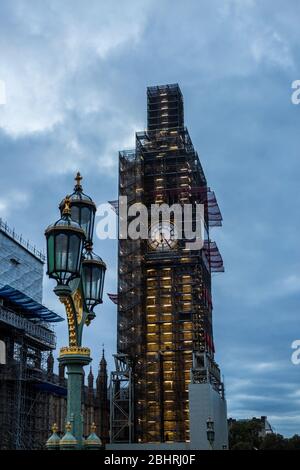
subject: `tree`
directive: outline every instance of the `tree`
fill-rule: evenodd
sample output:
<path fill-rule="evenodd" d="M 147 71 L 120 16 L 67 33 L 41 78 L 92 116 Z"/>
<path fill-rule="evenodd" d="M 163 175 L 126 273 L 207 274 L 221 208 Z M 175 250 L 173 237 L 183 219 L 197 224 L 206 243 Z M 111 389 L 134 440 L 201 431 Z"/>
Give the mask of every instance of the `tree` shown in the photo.
<path fill-rule="evenodd" d="M 300 450 L 300 436 L 296 434 L 292 437 L 288 439 L 287 440 L 287 449 L 290 450 Z"/>
<path fill-rule="evenodd" d="M 252 446 L 251 442 L 238 442 L 232 446 L 230 450 L 253 450 L 253 446 Z"/>
<path fill-rule="evenodd" d="M 254 417 L 253 419 L 236 421 L 232 420 L 229 421 L 229 449 L 232 450 L 300 450 L 300 436 L 297 434 L 290 438 L 285 438 L 280 434 L 271 433 L 267 434 L 263 437 L 261 436 L 263 429 L 263 425 L 261 420 Z"/>
<path fill-rule="evenodd" d="M 282 435 L 273 433 L 271 434 L 267 434 L 262 441 L 260 449 L 263 450 L 287 450 L 288 446 L 288 442 L 289 440 L 284 438 Z"/>
<path fill-rule="evenodd" d="M 260 420 L 253 418 L 255 419 L 250 420 L 240 421 L 235 421 L 231 423 L 229 431 L 229 448 L 233 450 L 243 450 L 256 449 L 260 448 L 261 440 L 260 434 L 262 427 Z"/>

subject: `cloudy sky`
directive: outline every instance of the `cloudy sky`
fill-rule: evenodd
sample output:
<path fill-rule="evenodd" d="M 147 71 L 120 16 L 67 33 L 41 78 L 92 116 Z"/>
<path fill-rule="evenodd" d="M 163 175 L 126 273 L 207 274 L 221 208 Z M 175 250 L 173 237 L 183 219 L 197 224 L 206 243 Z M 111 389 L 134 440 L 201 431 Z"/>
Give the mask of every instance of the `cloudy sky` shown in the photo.
<path fill-rule="evenodd" d="M 57 206 L 62 197 L 72 189 L 74 173 L 79 169 L 84 177 L 84 189 L 99 203 L 116 198 L 118 150 L 134 146 L 134 132 L 146 128 L 146 86 L 178 82 L 184 95 L 186 124 L 202 162 L 211 188 L 215 190 L 224 219 L 223 229 L 215 228 L 212 237 L 217 241 L 224 260 L 226 273 L 214 276 L 214 321 L 217 358 L 225 377 L 229 415 L 235 417 L 268 416 L 276 431 L 289 435 L 300 431 L 300 367 L 291 363 L 291 342 L 300 338 L 299 303 L 300 296 L 299 141 L 300 107 L 291 103 L 291 82 L 300 78 L 299 28 L 300 4 L 297 0 L 200 0 L 145 0 L 141 1 L 67 0 L 0 0 L 0 78 L 5 84 L 7 104 L 0 106 L 0 216 L 39 247 L 44 248 L 44 228 L 58 218 Z M 95 372 L 103 342 L 109 359 L 115 351 L 116 333 L 116 308 L 106 297 L 96 319 L 86 332 L 84 343 L 93 349 Z M 105 292 L 116 292 L 116 242 L 96 240 L 95 248 L 108 264 Z M 52 292 L 53 284 L 45 278 L 44 301 L 51 308 L 63 314 L 61 306 Z M 58 347 L 66 344 L 66 323 L 57 327 Z"/>

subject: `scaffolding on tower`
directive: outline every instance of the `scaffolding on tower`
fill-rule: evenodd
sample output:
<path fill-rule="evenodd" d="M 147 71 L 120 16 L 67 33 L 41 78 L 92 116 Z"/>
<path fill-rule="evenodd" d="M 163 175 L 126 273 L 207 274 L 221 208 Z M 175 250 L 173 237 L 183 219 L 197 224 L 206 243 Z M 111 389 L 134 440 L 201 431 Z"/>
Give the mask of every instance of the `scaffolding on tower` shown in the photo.
<path fill-rule="evenodd" d="M 204 204 L 205 245 L 200 249 L 187 248 L 184 233 L 173 250 L 155 249 L 145 240 L 119 239 L 118 294 L 109 294 L 110 299 L 118 305 L 118 353 L 130 358 L 132 371 L 132 385 L 136 399 L 134 406 L 134 430 L 133 441 L 138 442 L 185 442 L 190 440 L 188 388 L 193 368 L 195 353 L 205 355 L 211 371 L 207 376 L 217 390 L 221 389 L 220 371 L 214 361 L 215 348 L 213 339 L 212 314 L 211 272 L 223 271 L 223 262 L 216 244 L 210 241 L 210 228 L 222 225 L 222 216 L 214 193 L 208 186 L 201 164 L 183 120 L 183 99 L 178 85 L 168 85 L 160 87 L 150 87 L 147 92 L 148 106 L 148 126 L 146 131 L 136 133 L 136 145 L 134 150 L 119 152 L 119 196 L 127 196 L 128 204 L 142 203 L 149 209 L 152 204 Z M 121 214 L 117 201 L 109 201 L 116 213 Z"/>

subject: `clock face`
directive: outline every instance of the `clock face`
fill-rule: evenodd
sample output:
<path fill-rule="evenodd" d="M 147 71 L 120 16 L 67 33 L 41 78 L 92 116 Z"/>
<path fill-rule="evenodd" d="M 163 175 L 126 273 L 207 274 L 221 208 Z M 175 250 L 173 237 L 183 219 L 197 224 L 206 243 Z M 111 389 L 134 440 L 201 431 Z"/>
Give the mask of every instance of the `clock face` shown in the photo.
<path fill-rule="evenodd" d="M 172 249 L 176 246 L 177 242 L 177 233 L 175 228 L 173 224 L 165 222 L 161 222 L 152 226 L 149 231 L 149 244 L 152 249 L 159 250 L 163 251 Z"/>

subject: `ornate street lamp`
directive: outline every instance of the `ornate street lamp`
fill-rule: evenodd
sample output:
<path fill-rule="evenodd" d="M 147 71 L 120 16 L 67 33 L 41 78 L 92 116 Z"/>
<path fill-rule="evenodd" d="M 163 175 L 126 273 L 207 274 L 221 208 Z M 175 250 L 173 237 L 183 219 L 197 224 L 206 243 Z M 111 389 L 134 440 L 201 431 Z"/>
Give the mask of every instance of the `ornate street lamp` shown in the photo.
<path fill-rule="evenodd" d="M 95 306 L 103 302 L 103 293 L 104 281 L 106 266 L 102 259 L 92 251 L 92 245 L 87 245 L 85 250 L 84 257 L 82 263 L 82 275 L 83 289 L 86 303 L 89 311 L 88 320 L 92 320 L 95 316 L 94 310 Z"/>
<path fill-rule="evenodd" d="M 84 241 L 86 239 L 84 230 L 80 226 L 80 225 L 71 219 L 70 197 L 68 195 L 64 201 L 64 206 L 62 210 L 62 217 L 58 221 L 51 225 L 46 229 L 45 234 L 47 241 L 47 273 L 49 277 L 55 279 L 59 288 L 67 287 L 72 280 L 80 277 L 81 260 Z"/>
<path fill-rule="evenodd" d="M 212 419 L 210 418 L 208 418 L 207 423 L 207 438 L 210 444 L 211 448 L 212 449 L 213 449 L 213 445 L 215 438 L 214 423 Z"/>
<path fill-rule="evenodd" d="M 60 449 L 74 448 L 79 449 L 83 448 L 83 423 L 81 411 L 82 405 L 82 383 L 83 369 L 91 360 L 89 348 L 82 347 L 82 335 L 84 325 L 88 325 L 95 316 L 94 309 L 96 305 L 102 303 L 103 289 L 106 266 L 102 259 L 92 251 L 92 241 L 96 206 L 90 197 L 82 193 L 81 178 L 79 172 L 75 179 L 77 183 L 73 194 L 66 197 L 60 205 L 61 219 L 46 229 L 45 234 L 47 242 L 47 275 L 57 281 L 54 291 L 65 306 L 69 333 L 69 345 L 60 349 L 59 362 L 67 367 L 68 385 L 66 428 L 66 433 L 58 444 Z M 93 433 L 93 442 L 98 441 Z"/>
<path fill-rule="evenodd" d="M 73 194 L 71 194 L 70 198 L 71 216 L 72 220 L 78 223 L 84 231 L 86 236 L 86 243 L 92 243 L 94 224 L 95 214 L 97 209 L 95 204 L 90 197 L 83 193 L 83 189 L 81 184 L 82 178 L 80 173 L 78 172 L 75 178 L 76 183 Z M 63 213 L 64 201 L 62 201 L 59 207 L 60 207 L 61 213 Z"/>

